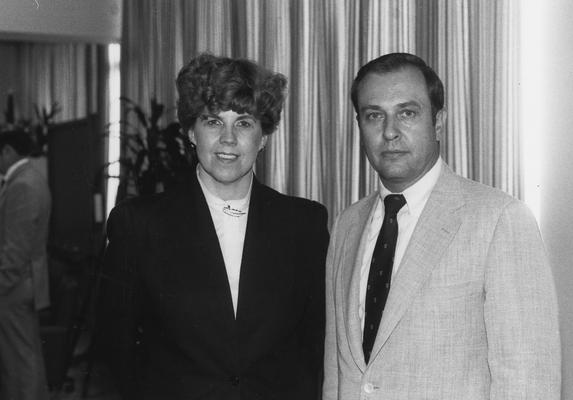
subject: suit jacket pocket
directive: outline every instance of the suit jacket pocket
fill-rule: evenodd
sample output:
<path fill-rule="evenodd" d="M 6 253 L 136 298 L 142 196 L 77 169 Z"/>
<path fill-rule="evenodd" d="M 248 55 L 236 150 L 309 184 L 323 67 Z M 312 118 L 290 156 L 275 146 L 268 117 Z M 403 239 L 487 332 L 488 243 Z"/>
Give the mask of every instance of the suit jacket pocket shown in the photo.
<path fill-rule="evenodd" d="M 481 295 L 483 294 L 483 282 L 478 280 L 468 281 L 442 285 L 437 285 L 431 283 L 422 289 L 422 296 L 435 301 L 448 301 Z"/>
<path fill-rule="evenodd" d="M 468 281 L 442 286 L 426 286 L 414 302 L 406 322 L 410 334 L 409 339 L 411 343 L 417 343 L 425 349 L 424 354 L 430 359 L 439 358 L 443 356 L 449 359 L 456 358 L 459 363 L 467 352 L 478 351 L 484 347 L 483 339 L 485 334 L 483 307 L 484 295 L 482 281 Z M 426 347 L 429 342 L 433 346 Z"/>

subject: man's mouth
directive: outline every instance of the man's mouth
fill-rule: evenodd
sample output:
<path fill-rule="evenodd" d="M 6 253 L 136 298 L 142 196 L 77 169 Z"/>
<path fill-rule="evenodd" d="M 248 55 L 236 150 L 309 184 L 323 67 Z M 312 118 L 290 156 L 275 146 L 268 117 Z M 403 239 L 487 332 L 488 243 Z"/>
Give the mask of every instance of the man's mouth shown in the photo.
<path fill-rule="evenodd" d="M 391 151 L 384 151 L 380 154 L 384 157 L 392 158 L 402 156 L 406 154 L 408 152 L 404 151 L 393 150 Z"/>

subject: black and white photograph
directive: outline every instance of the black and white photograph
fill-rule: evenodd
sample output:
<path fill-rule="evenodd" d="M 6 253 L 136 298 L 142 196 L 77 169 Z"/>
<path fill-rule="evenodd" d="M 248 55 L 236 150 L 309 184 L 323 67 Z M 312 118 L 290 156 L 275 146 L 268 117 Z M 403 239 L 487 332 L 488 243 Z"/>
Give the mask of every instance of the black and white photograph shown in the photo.
<path fill-rule="evenodd" d="M 557 0 L 0 0 L 0 400 L 569 400 L 573 395 L 573 181 L 573 134 L 573 1 Z"/>

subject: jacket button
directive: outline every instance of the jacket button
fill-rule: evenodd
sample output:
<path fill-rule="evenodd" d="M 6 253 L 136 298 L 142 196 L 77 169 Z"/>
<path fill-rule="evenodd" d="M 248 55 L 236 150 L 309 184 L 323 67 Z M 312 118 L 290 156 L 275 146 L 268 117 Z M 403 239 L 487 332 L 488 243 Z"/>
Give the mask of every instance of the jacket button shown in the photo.
<path fill-rule="evenodd" d="M 238 376 L 231 376 L 229 379 L 231 383 L 232 386 L 238 386 L 240 382 L 240 380 Z"/>
<path fill-rule="evenodd" d="M 373 393 L 375 390 L 375 389 L 374 385 L 370 383 L 366 383 L 363 388 L 365 393 L 369 394 Z"/>

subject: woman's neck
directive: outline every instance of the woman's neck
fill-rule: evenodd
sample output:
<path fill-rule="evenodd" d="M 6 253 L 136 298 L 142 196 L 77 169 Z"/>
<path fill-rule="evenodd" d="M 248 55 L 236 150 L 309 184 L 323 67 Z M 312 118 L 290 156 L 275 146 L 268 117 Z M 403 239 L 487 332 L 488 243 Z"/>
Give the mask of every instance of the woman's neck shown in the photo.
<path fill-rule="evenodd" d="M 251 170 L 239 180 L 230 183 L 220 182 L 213 178 L 210 174 L 206 172 L 200 164 L 198 164 L 197 171 L 198 177 L 209 192 L 224 201 L 235 200 L 239 200 L 246 197 L 250 189 L 254 172 Z"/>

